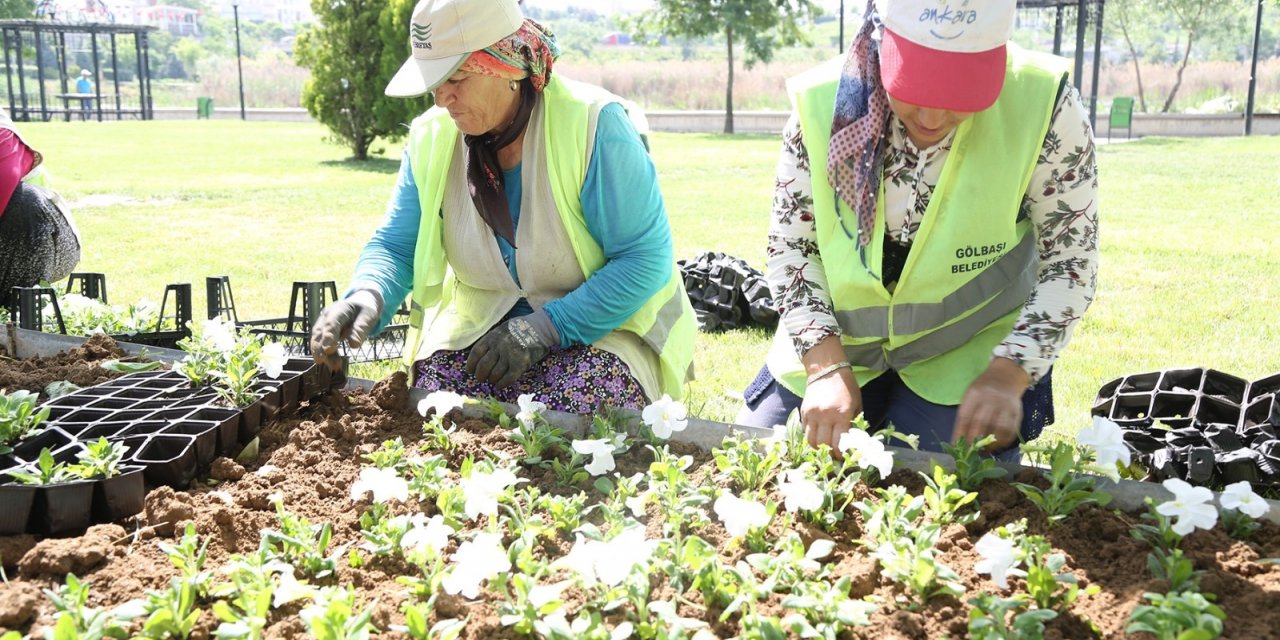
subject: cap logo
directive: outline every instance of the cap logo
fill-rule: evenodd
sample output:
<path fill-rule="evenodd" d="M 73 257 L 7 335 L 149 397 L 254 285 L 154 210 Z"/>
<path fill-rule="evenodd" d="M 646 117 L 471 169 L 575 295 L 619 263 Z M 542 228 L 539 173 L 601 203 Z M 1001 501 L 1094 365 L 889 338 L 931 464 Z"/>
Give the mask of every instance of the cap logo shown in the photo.
<path fill-rule="evenodd" d="M 432 24 L 421 25 L 416 23 L 411 25 L 411 46 L 415 49 L 432 49 L 432 44 L 430 40 L 432 33 Z"/>
<path fill-rule="evenodd" d="M 964 8 L 969 4 L 966 0 L 959 8 L 954 8 L 949 4 L 944 4 L 940 7 L 928 8 L 923 9 L 918 20 L 922 24 L 932 23 L 940 27 L 963 25 L 971 25 L 978 20 L 978 10 Z M 966 32 L 963 28 L 950 35 L 945 35 L 937 30 L 931 28 L 927 31 L 936 38 L 943 40 L 952 40 L 960 37 Z"/>

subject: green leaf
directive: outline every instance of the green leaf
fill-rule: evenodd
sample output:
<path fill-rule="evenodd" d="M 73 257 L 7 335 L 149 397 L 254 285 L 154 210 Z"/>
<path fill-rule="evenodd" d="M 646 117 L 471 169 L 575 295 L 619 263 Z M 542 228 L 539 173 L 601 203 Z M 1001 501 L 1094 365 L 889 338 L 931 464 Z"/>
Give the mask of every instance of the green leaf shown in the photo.
<path fill-rule="evenodd" d="M 102 362 L 99 366 L 104 369 L 115 372 L 124 373 L 133 373 L 156 370 L 162 367 L 162 363 L 157 361 L 147 362 L 129 362 L 116 359 Z"/>
<path fill-rule="evenodd" d="M 65 380 L 50 382 L 44 389 L 45 395 L 52 399 L 68 395 L 80 390 L 82 387 Z"/>
<path fill-rule="evenodd" d="M 255 437 L 250 441 L 236 457 L 235 461 L 243 465 L 254 462 L 259 457 L 259 438 Z"/>

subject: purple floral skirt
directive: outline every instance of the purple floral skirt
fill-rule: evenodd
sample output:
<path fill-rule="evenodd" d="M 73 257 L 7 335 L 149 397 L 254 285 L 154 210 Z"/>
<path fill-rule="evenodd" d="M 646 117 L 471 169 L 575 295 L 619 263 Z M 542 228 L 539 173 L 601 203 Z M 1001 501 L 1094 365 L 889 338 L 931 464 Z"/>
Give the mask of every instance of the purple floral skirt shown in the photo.
<path fill-rule="evenodd" d="M 430 391 L 445 390 L 473 397 L 493 397 L 501 401 L 515 403 L 521 394 L 533 394 L 535 400 L 545 403 L 549 409 L 584 415 L 592 414 L 603 406 L 640 409 L 648 403 L 639 382 L 630 374 L 629 367 L 616 355 L 589 345 L 576 345 L 566 349 L 554 350 L 533 366 L 506 389 L 496 389 L 492 383 L 479 381 L 467 372 L 465 366 L 469 350 L 440 351 L 416 363 L 414 387 Z"/>

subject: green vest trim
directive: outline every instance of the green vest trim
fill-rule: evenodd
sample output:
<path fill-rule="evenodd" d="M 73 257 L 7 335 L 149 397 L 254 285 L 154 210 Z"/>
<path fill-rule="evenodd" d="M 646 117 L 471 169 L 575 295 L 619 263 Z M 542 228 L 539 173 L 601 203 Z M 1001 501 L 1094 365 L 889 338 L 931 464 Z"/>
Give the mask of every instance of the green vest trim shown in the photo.
<path fill-rule="evenodd" d="M 587 139 L 595 118 L 601 108 L 620 99 L 598 88 L 554 76 L 543 92 L 548 173 L 554 199 L 584 279 L 606 264 L 603 251 L 588 232 L 580 198 L 594 142 Z M 404 364 L 411 367 L 417 355 L 427 311 L 450 304 L 454 288 L 448 285 L 440 212 L 446 178 L 460 134 L 446 110 L 433 108 L 415 120 L 410 131 L 409 153 L 413 171 L 418 180 L 422 216 L 414 264 L 415 281 L 411 301 L 410 325 L 403 357 Z M 661 391 L 676 399 L 683 396 L 685 383 L 691 379 L 696 320 L 675 263 L 668 283 L 616 330 L 636 333 L 659 357 Z"/>
<path fill-rule="evenodd" d="M 857 217 L 837 196 L 828 182 L 825 160 L 810 164 L 818 242 L 846 354 L 861 385 L 889 369 L 897 371 L 907 385 L 928 401 L 956 406 L 970 383 L 988 366 L 993 348 L 1007 336 L 1038 279 L 1036 244 L 1031 222 L 1016 218 L 1051 122 L 1058 87 L 1069 66 L 1064 59 L 1024 51 L 1010 44 L 1008 73 L 1001 95 L 991 108 L 973 115 L 958 127 L 951 148 L 896 289 L 890 294 L 876 275 L 882 260 L 885 223 L 882 203 L 866 253 L 866 265 L 843 223 Z M 833 61 L 788 82 L 811 159 L 827 158 L 839 65 Z M 804 394 L 804 371 L 788 339 L 776 341 L 768 363 L 775 378 L 796 394 Z"/>

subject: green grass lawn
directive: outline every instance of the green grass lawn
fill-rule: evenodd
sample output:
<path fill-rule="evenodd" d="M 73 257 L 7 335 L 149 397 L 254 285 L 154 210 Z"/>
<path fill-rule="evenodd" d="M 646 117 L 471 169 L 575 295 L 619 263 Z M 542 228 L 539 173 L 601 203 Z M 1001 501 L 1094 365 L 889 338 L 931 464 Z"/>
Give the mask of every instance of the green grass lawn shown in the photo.
<path fill-rule="evenodd" d="M 204 277 L 230 275 L 241 320 L 286 315 L 292 281 L 335 280 L 343 288 L 363 244 L 380 221 L 397 170 L 400 143 L 385 144 L 386 157 L 367 163 L 346 162 L 346 149 L 325 142 L 322 127 L 304 124 L 185 121 L 181 122 L 24 124 L 23 133 L 43 154 L 60 190 L 73 204 L 85 246 L 79 270 L 106 272 L 112 302 L 158 299 L 167 283 L 192 282 L 197 316 L 203 313 Z M 1100 384 L 1124 374 L 1185 365 L 1209 366 L 1250 379 L 1279 371 L 1280 256 L 1275 250 L 1280 226 L 1280 138 L 1202 140 L 1155 139 L 1101 148 L 1103 261 L 1099 295 L 1055 373 L 1059 428 L 1073 431 L 1087 422 L 1090 404 Z M 675 234 L 677 257 L 690 258 L 705 250 L 725 251 L 762 268 L 778 141 L 772 137 L 658 134 L 653 135 L 654 153 Z M 770 335 L 760 330 L 698 336 L 696 380 L 688 401 L 694 412 L 709 419 L 730 420 L 738 408 L 737 394 L 760 366 Z M 363 367 L 357 374 L 376 375 L 390 367 Z"/>

